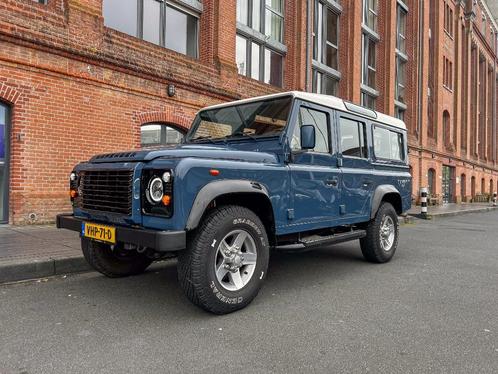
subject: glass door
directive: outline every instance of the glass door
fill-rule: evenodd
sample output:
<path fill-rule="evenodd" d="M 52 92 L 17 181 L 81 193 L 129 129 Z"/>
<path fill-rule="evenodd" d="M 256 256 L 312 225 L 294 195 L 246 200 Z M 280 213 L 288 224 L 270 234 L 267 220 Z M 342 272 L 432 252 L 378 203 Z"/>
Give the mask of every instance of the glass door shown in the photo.
<path fill-rule="evenodd" d="M 9 153 L 10 127 L 9 129 L 10 121 L 10 111 L 8 106 L 0 102 L 0 223 L 6 223 L 8 220 L 8 203 L 9 181 Z"/>

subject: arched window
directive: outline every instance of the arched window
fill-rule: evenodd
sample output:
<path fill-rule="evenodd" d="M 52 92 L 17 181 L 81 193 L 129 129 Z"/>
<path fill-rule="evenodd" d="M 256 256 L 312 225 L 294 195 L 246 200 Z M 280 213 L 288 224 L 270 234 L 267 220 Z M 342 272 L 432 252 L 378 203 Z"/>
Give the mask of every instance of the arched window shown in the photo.
<path fill-rule="evenodd" d="M 451 130 L 450 117 L 449 112 L 445 110 L 443 113 L 443 141 L 446 146 L 450 145 L 451 139 Z"/>
<path fill-rule="evenodd" d="M 432 168 L 431 167 L 428 171 L 428 192 L 429 196 L 434 195 L 435 191 L 435 170 Z"/>
<path fill-rule="evenodd" d="M 160 146 L 164 145 L 177 144 L 181 142 L 184 136 L 184 132 L 181 131 L 171 125 L 167 124 L 157 123 L 151 123 L 141 126 L 141 147 L 147 147 Z"/>
<path fill-rule="evenodd" d="M 482 178 L 481 181 L 481 194 L 485 194 L 486 190 L 485 192 L 485 178 Z"/>

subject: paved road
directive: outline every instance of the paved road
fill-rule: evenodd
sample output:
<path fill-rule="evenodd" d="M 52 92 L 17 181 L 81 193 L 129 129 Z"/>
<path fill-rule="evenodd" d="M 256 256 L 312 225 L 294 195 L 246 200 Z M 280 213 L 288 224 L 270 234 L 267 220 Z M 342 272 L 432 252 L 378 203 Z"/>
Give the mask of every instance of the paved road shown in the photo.
<path fill-rule="evenodd" d="M 234 314 L 218 317 L 207 314 L 191 305 L 182 295 L 176 283 L 176 267 L 172 262 L 141 276 L 118 280 L 107 279 L 94 273 L 22 284 L 0 286 L 0 373 L 274 373 L 315 372 L 332 373 L 498 373 L 498 211 L 443 219 L 403 227 L 399 251 L 391 263 L 384 265 L 367 264 L 362 259 L 356 242 L 303 254 L 277 254 L 272 257 L 268 280 L 258 298 L 246 309 Z"/>

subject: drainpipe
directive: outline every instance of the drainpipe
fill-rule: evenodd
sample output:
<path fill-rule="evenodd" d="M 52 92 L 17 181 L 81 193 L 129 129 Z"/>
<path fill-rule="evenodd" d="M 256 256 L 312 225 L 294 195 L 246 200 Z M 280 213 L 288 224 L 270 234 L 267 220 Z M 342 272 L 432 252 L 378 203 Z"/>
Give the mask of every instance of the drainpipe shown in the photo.
<path fill-rule="evenodd" d="M 310 28 L 311 0 L 307 0 L 306 17 L 306 53 L 305 70 L 306 68 L 305 75 L 305 90 L 310 92 L 309 87 L 309 72 L 310 50 Z"/>
<path fill-rule="evenodd" d="M 424 29 L 423 31 L 424 23 L 423 19 L 424 15 L 424 1 L 420 0 L 419 5 L 419 24 L 418 47 L 419 54 L 418 63 L 418 84 L 419 90 L 418 94 L 417 123 L 417 136 L 420 147 L 422 144 L 422 134 L 421 130 L 422 126 L 422 106 L 424 87 L 422 87 L 423 83 L 423 64 L 424 54 L 423 56 L 424 48 Z"/>
<path fill-rule="evenodd" d="M 423 74 L 424 46 L 424 29 L 423 31 L 424 23 L 423 19 L 424 15 L 424 0 L 420 0 L 419 5 L 419 22 L 418 45 L 419 56 L 418 59 L 418 94 L 417 117 L 417 132 L 418 146 L 422 148 L 422 104 L 424 96 L 423 94 L 427 87 L 422 87 L 423 83 Z M 418 158 L 419 168 L 419 191 L 422 186 L 422 178 L 423 174 L 422 165 L 422 157 L 420 153 Z M 418 191 L 415 195 L 418 196 Z"/>
<path fill-rule="evenodd" d="M 494 86 L 493 95 L 493 155 L 494 165 L 496 165 L 497 159 L 496 161 L 497 147 L 497 121 L 496 114 L 497 116 L 496 109 L 497 105 L 496 100 L 496 92 L 497 88 L 496 83 L 496 70 L 497 64 L 498 38 L 495 34 L 494 47 L 494 52 L 495 54 L 494 59 L 493 82 L 493 88 Z"/>

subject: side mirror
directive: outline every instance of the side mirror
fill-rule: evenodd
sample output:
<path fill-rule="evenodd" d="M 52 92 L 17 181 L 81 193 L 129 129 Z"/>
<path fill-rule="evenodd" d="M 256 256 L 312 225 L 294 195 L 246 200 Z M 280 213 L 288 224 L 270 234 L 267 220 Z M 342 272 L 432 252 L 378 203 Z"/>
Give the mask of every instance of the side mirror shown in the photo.
<path fill-rule="evenodd" d="M 306 150 L 315 148 L 316 139 L 315 128 L 313 125 L 304 125 L 300 127 L 301 143 L 301 149 Z"/>

